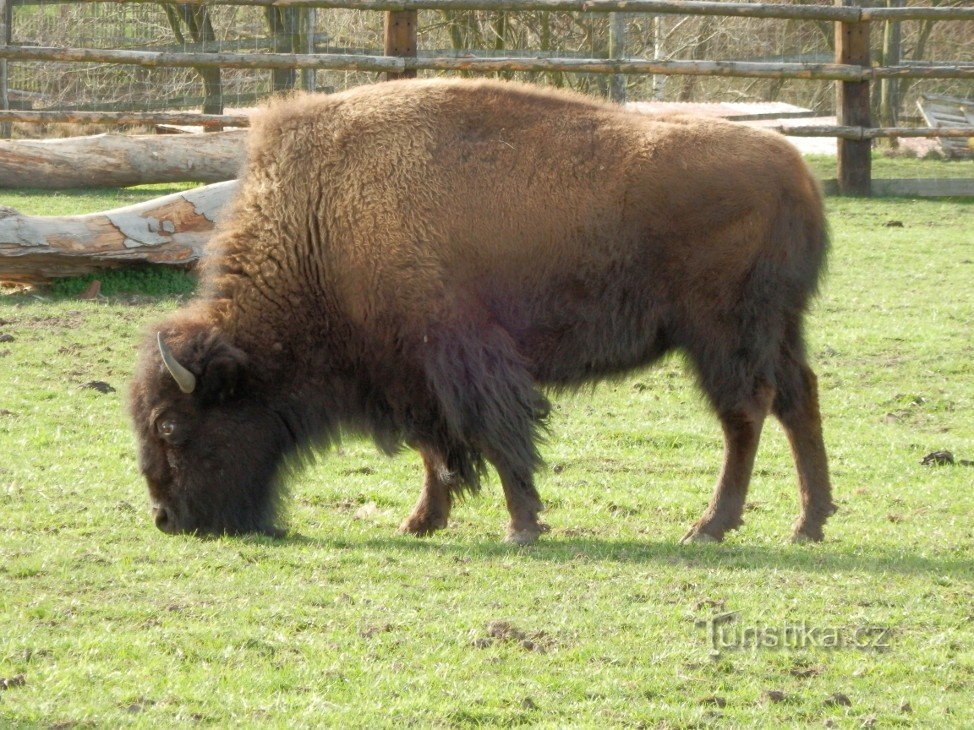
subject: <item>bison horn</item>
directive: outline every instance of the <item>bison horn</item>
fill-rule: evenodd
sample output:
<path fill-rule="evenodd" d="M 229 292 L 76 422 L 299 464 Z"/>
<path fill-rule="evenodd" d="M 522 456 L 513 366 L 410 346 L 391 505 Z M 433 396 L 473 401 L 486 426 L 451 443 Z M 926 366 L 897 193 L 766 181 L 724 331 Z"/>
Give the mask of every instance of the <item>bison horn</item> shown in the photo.
<path fill-rule="evenodd" d="M 176 382 L 180 390 L 184 393 L 189 394 L 194 391 L 196 384 L 196 379 L 193 373 L 179 363 L 162 339 L 162 334 L 158 332 L 157 337 L 158 345 L 161 357 L 167 369 Z"/>

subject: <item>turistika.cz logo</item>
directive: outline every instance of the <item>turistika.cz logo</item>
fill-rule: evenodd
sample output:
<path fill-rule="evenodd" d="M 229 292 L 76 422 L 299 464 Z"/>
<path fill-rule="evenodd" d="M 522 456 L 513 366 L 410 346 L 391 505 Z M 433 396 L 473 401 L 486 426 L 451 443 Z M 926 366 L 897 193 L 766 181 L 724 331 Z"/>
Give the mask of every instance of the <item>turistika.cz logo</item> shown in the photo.
<path fill-rule="evenodd" d="M 740 613 L 736 611 L 724 613 L 696 622 L 697 626 L 705 628 L 713 654 L 718 655 L 725 651 L 822 649 L 827 650 L 850 649 L 862 651 L 887 651 L 891 645 L 892 631 L 890 627 L 875 625 L 833 627 L 809 625 L 805 620 L 798 622 L 784 622 L 778 625 L 745 625 L 737 620 Z"/>

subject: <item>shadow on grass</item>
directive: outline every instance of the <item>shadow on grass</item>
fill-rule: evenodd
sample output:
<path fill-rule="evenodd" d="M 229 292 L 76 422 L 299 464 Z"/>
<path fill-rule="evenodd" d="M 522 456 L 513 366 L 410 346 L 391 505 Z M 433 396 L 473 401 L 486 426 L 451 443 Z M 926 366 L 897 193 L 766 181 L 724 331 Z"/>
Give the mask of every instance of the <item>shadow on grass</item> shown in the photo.
<path fill-rule="evenodd" d="M 698 569 L 747 570 L 773 569 L 825 573 L 851 572 L 925 574 L 968 579 L 974 576 L 974 559 L 964 556 L 918 556 L 906 550 L 892 547 L 850 547 L 840 542 L 828 542 L 817 545 L 795 545 L 783 544 L 779 546 L 735 544 L 681 546 L 675 542 L 600 539 L 589 537 L 566 537 L 548 536 L 536 545 L 524 548 L 493 541 L 451 543 L 436 539 L 428 540 L 399 536 L 358 541 L 316 538 L 298 534 L 290 534 L 286 537 L 268 542 L 283 547 L 292 544 L 306 544 L 326 549 L 344 550 L 365 549 L 460 557 L 485 560 L 515 556 L 526 561 L 557 564 L 579 561 L 601 561 L 627 563 L 658 563 Z"/>

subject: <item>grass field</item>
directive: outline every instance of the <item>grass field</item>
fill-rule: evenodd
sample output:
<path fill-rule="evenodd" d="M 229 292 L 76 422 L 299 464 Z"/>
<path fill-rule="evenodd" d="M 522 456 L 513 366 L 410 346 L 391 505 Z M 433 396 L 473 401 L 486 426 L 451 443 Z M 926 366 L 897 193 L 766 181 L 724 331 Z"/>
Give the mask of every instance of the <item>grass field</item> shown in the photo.
<path fill-rule="evenodd" d="M 793 470 L 782 431 L 769 421 L 759 454 L 745 526 L 721 545 L 678 547 L 678 539 L 707 502 L 720 460 L 721 436 L 678 359 L 590 393 L 558 398 L 541 486 L 553 531 L 531 549 L 502 545 L 505 512 L 496 478 L 478 498 L 459 505 L 450 529 L 424 541 L 394 534 L 418 493 L 422 468 L 413 454 L 385 460 L 370 444 L 350 440 L 294 482 L 289 534 L 285 539 L 168 537 L 152 527 L 125 412 L 125 390 L 142 327 L 178 306 L 192 282 L 183 276 L 104 276 L 106 297 L 96 302 L 73 299 L 80 282 L 61 283 L 55 290 L 0 297 L 0 385 L 0 679 L 0 727 L 228 725 L 457 726 L 488 725 L 701 727 L 711 725 L 974 726 L 974 467 L 959 462 L 974 459 L 974 206 L 972 202 L 832 199 L 828 203 L 835 238 L 829 274 L 809 321 L 810 349 L 818 373 L 839 510 L 820 545 L 792 546 L 785 541 L 798 504 Z M 0 204 L 45 214 L 101 209 L 168 190 L 48 195 L 2 193 Z M 716 652 L 701 622 L 734 611 Z M 921 466 L 923 456 L 938 449 L 954 452 L 955 465 Z M 85 386 L 94 381 L 108 383 L 112 393 Z"/>

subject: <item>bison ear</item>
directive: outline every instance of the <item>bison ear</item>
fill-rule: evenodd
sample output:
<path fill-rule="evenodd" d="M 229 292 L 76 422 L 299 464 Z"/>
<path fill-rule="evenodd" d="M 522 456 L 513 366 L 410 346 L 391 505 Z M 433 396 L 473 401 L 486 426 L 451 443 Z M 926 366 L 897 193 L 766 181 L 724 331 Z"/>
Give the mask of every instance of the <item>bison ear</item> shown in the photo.
<path fill-rule="evenodd" d="M 211 333 L 206 335 L 199 353 L 198 367 L 199 377 L 196 392 L 201 401 L 205 403 L 219 403 L 233 398 L 243 385 L 247 363 L 247 357 L 245 353 L 231 344 L 222 333 Z"/>

